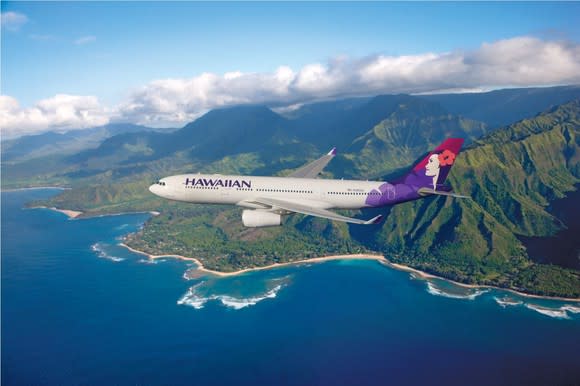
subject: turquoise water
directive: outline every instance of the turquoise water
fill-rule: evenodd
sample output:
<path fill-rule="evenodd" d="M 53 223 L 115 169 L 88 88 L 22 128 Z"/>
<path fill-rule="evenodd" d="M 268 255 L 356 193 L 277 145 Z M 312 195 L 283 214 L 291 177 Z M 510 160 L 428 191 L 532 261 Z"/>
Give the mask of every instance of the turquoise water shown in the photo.
<path fill-rule="evenodd" d="M 55 385 L 140 384 L 147 385 L 298 384 L 359 385 L 440 384 L 453 385 L 478 384 L 580 384 L 580 307 L 578 303 L 527 299 L 499 290 L 466 290 L 441 280 L 427 282 L 371 261 L 339 261 L 254 272 L 235 277 L 186 279 L 185 273 L 196 266 L 167 258 L 153 264 L 117 245 L 123 236 L 140 228 L 149 215 L 135 214 L 76 220 L 46 209 L 21 209 L 27 201 L 56 194 L 54 190 L 2 192 L 2 385 Z"/>

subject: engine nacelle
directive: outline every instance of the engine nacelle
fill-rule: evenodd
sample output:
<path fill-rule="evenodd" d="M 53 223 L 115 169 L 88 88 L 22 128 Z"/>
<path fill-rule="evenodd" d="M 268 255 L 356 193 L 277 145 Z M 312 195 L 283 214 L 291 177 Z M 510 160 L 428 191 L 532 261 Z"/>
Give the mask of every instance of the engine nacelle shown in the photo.
<path fill-rule="evenodd" d="M 281 225 L 281 215 L 274 213 L 261 210 L 243 210 L 242 219 L 244 226 L 249 227 L 260 227 L 277 226 Z"/>

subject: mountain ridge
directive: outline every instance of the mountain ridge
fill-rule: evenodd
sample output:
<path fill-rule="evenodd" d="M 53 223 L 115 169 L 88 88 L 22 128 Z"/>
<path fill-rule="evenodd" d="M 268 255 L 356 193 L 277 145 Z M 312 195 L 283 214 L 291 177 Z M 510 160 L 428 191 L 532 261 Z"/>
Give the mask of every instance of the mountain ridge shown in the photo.
<path fill-rule="evenodd" d="M 364 210 L 364 217 L 381 213 L 386 216 L 384 224 L 362 228 L 299 215 L 290 216 L 282 229 L 245 230 L 239 220 L 239 209 L 178 204 L 160 200 L 147 193 L 147 185 L 160 176 L 195 171 L 226 174 L 281 175 L 320 154 L 320 145 L 304 142 L 287 122 L 295 122 L 260 105 L 220 111 L 173 134 L 126 134 L 106 140 L 114 150 L 105 156 L 99 154 L 78 164 L 60 164 L 54 177 L 69 181 L 73 188 L 41 205 L 85 211 L 87 215 L 131 211 L 158 211 L 162 214 L 151 219 L 140 234 L 130 237 L 129 244 L 138 249 L 156 253 L 194 254 L 209 268 L 227 271 L 333 253 L 383 252 L 395 261 L 461 282 L 495 285 L 546 295 L 577 296 L 580 288 L 578 271 L 532 262 L 519 236 L 548 236 L 566 225 L 547 210 L 549 203 L 574 189 L 580 178 L 579 153 L 580 103 L 576 100 L 557 107 L 549 107 L 541 114 L 492 131 L 486 124 L 451 114 L 438 104 L 410 96 L 389 96 L 369 99 L 358 104 L 328 105 L 321 110 L 336 108 L 359 112 L 370 105 L 380 113 L 362 118 L 350 144 L 329 166 L 325 177 L 382 178 L 401 170 L 448 135 L 461 135 L 471 141 L 457 161 L 448 181 L 457 191 L 472 196 L 471 200 L 429 198 L 380 210 Z M 164 148 L 159 138 L 176 138 L 182 138 L 174 147 Z M 202 144 L 212 149 L 205 158 L 193 154 Z M 234 116 L 242 117 L 248 130 L 241 130 L 238 119 L 225 119 Z M 231 150 L 231 143 L 221 139 L 229 134 L 238 148 Z M 267 132 L 261 129 L 274 122 Z M 52 165 L 42 164 L 48 171 Z M 142 143 L 135 138 L 147 138 Z"/>

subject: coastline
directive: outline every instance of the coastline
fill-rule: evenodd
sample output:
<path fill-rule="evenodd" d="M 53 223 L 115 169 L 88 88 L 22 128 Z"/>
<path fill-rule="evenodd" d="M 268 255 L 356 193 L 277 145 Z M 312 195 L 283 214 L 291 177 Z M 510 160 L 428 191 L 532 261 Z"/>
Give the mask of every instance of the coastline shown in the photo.
<path fill-rule="evenodd" d="M 489 285 L 466 284 L 442 277 L 438 276 L 407 266 L 396 263 L 392 263 L 385 258 L 387 262 L 386 264 L 392 268 L 403 271 L 413 273 L 423 279 L 440 279 L 461 287 L 473 289 L 477 289 L 488 288 L 510 292 L 519 296 L 531 298 L 550 300 L 570 301 L 575 302 L 580 302 L 580 298 L 570 298 L 554 296 L 549 296 L 530 294 L 512 289 Z"/>
<path fill-rule="evenodd" d="M 118 216 L 123 215 L 134 214 L 147 213 L 153 216 L 159 216 L 160 214 L 159 212 L 155 211 L 128 212 L 124 212 L 107 214 L 93 214 L 85 212 L 65 209 L 59 209 L 55 207 L 35 206 L 28 209 L 47 209 L 62 213 L 66 215 L 71 219 L 75 219 L 81 216 L 84 218 L 94 218 L 110 216 Z"/>
<path fill-rule="evenodd" d="M 48 208 L 48 209 L 62 213 L 66 215 L 71 219 L 77 218 L 78 217 L 84 213 L 81 211 L 77 211 L 64 209 L 60 209 L 53 207 L 50 208 Z"/>
<path fill-rule="evenodd" d="M 78 217 L 84 213 L 85 212 L 65 209 L 59 209 L 55 207 L 37 206 L 29 208 L 32 209 L 47 209 L 62 213 L 69 217 L 69 219 L 74 219 Z"/>
<path fill-rule="evenodd" d="M 580 298 L 570 298 L 530 294 L 511 289 L 488 285 L 467 284 L 431 274 L 411 267 L 389 261 L 384 255 L 364 254 L 342 255 L 335 255 L 305 259 L 283 263 L 276 263 L 261 267 L 248 268 L 231 272 L 221 272 L 205 268 L 199 259 L 180 255 L 154 255 L 135 249 L 121 242 L 119 245 L 135 253 L 146 256 L 152 260 L 163 258 L 173 258 L 181 260 L 194 262 L 197 266 L 198 271 L 221 277 L 229 277 L 238 275 L 249 272 L 266 270 L 289 266 L 337 260 L 374 260 L 393 269 L 407 272 L 415 274 L 420 278 L 425 280 L 432 279 L 440 279 L 461 287 L 473 289 L 483 289 L 488 288 L 510 292 L 519 296 L 538 299 L 580 302 Z"/>
<path fill-rule="evenodd" d="M 244 273 L 256 271 L 266 270 L 283 267 L 311 263 L 316 263 L 334 260 L 374 260 L 382 262 L 387 260 L 381 255 L 362 254 L 348 255 L 336 255 L 299 260 L 291 262 L 280 263 L 276 263 L 261 267 L 248 268 L 231 272 L 221 272 L 205 268 L 199 259 L 180 255 L 154 255 L 141 251 L 135 249 L 123 243 L 118 244 L 126 248 L 132 252 L 146 256 L 153 260 L 163 258 L 173 258 L 186 261 L 192 261 L 198 265 L 197 270 L 203 272 L 217 276 L 224 277 L 236 276 Z"/>
<path fill-rule="evenodd" d="M 130 247 L 124 243 L 118 244 L 135 253 L 147 256 L 151 260 L 162 258 L 173 258 L 188 261 L 193 261 L 198 267 L 198 271 L 221 277 L 235 276 L 248 272 L 271 269 L 287 266 L 321 262 L 335 260 L 354 260 L 358 259 L 369 260 L 374 260 L 391 268 L 412 273 L 425 280 L 432 279 L 437 279 L 446 281 L 458 286 L 466 288 L 475 289 L 488 288 L 510 292 L 516 295 L 524 297 L 549 300 L 580 302 L 580 298 L 572 298 L 531 294 L 519 291 L 514 289 L 488 285 L 468 284 L 455 281 L 454 280 L 435 275 L 404 265 L 392 262 L 382 255 L 364 254 L 342 255 L 336 255 L 312 258 L 283 263 L 276 263 L 261 267 L 248 268 L 231 272 L 221 272 L 205 268 L 199 259 L 180 255 L 153 255 L 135 249 Z M 64 209 L 60 209 L 53 207 L 37 206 L 29 209 L 42 208 L 53 210 L 65 214 L 71 219 L 75 219 L 84 214 L 84 212 Z M 138 212 L 126 212 L 95 215 L 88 215 L 85 217 L 98 217 L 140 213 L 148 213 L 155 217 L 161 214 L 156 211 L 140 211 Z M 10 190 L 13 191 L 39 189 L 46 189 L 48 188 L 66 190 L 72 188 L 60 187 L 32 187 Z"/>

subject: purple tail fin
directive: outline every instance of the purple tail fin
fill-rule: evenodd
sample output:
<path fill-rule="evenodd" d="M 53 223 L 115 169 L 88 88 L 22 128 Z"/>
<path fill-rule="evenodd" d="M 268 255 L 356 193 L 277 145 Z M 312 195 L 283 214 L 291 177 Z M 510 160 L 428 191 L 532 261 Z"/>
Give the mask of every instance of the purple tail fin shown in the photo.
<path fill-rule="evenodd" d="M 426 187 L 435 190 L 446 190 L 441 186 L 445 180 L 455 160 L 461 149 L 464 140 L 461 138 L 448 138 L 440 145 L 432 151 L 413 168 L 402 180 L 405 184 L 417 187 Z"/>

